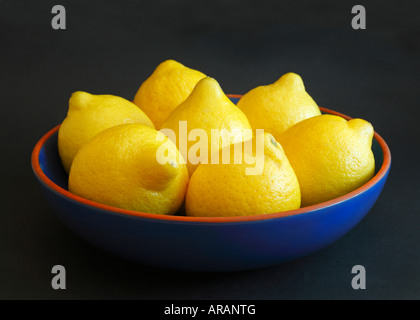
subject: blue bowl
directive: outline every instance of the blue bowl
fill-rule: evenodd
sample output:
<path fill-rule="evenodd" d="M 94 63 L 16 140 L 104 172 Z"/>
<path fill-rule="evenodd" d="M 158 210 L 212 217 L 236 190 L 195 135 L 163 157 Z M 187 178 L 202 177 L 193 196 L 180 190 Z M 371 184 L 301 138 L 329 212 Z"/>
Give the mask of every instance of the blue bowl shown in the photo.
<path fill-rule="evenodd" d="M 278 264 L 307 255 L 327 246 L 347 233 L 361 221 L 374 204 L 382 190 L 390 170 L 391 158 L 390 151 L 384 140 L 375 132 L 372 147 L 376 163 L 376 174 L 369 182 L 357 189 L 341 197 L 319 204 L 291 211 L 254 216 L 205 218 L 191 217 L 181 215 L 165 216 L 120 209 L 93 202 L 70 193 L 67 189 L 67 181 L 68 177 L 61 164 L 57 147 L 58 125 L 42 137 L 36 145 L 32 154 L 32 167 L 47 200 L 55 212 L 68 228 L 92 244 L 111 253 L 143 264 L 165 268 L 196 271 L 233 271 L 254 269 Z M 352 118 L 331 110 L 321 108 L 323 112 L 338 115 L 348 119 Z M 240 96 L 230 95 L 231 99 L 236 103 Z"/>

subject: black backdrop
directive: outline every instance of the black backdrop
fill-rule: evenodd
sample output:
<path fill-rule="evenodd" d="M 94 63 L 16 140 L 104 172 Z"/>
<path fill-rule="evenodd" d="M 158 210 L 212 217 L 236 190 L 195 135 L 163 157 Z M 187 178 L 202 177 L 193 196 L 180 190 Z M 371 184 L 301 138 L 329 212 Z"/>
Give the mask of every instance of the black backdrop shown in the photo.
<path fill-rule="evenodd" d="M 232 0 L 204 2 L 192 1 L 24 1 L 2 0 L 0 4 L 1 146 L 0 299 L 317 299 L 420 299 L 419 164 L 419 104 L 420 38 L 419 1 L 246 1 Z M 69 95 L 76 90 L 114 94 L 132 99 L 139 86 L 160 62 L 170 57 L 217 79 L 226 93 L 244 93 L 256 86 L 273 82 L 284 73 L 291 71 L 301 75 L 308 91 L 319 105 L 368 120 L 389 144 L 393 158 L 390 176 L 381 196 L 366 218 L 348 234 L 330 246 L 312 255 L 274 267 L 238 273 L 191 273 L 157 269 L 136 264 L 111 256 L 85 243 L 62 225 L 44 200 L 30 166 L 30 153 L 37 140 L 65 117 Z M 57 264 L 65 265 L 67 272 L 67 289 L 55 291 L 51 287 L 51 267 Z M 351 8 L 358 3 L 364 5 L 367 12 L 367 30 L 351 29 Z M 351 267 L 362 264 L 367 270 L 367 289 L 354 291 L 351 286 Z M 67 30 L 53 30 L 51 8 L 57 4 L 65 5 L 67 16 Z"/>

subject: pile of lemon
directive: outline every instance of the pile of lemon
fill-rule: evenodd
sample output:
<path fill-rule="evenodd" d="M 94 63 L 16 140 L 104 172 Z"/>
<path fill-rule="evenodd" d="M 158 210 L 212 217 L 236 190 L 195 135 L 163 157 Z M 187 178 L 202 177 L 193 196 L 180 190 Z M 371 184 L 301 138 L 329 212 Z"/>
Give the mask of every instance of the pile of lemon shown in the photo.
<path fill-rule="evenodd" d="M 236 105 L 226 96 L 217 81 L 196 70 L 187 67 L 173 60 L 168 60 L 161 63 L 141 85 L 132 102 L 114 95 L 95 95 L 80 91 L 71 94 L 67 116 L 59 128 L 58 143 L 59 154 L 65 169 L 69 174 L 69 191 L 87 199 L 119 208 L 158 214 L 178 214 L 185 203 L 185 213 L 190 216 L 234 216 L 257 215 L 285 211 L 320 203 L 343 195 L 366 183 L 374 174 L 374 158 L 371 148 L 374 131 L 370 123 L 361 119 L 346 120 L 338 116 L 321 113 L 319 107 L 306 91 L 301 76 L 288 72 L 272 84 L 254 88 L 240 98 Z M 201 141 L 211 152 L 205 153 L 197 149 L 197 137 L 190 139 L 193 132 L 207 132 L 209 139 Z M 258 162 L 263 164 L 258 174 L 249 174 L 249 170 L 255 167 Z M 218 153 L 216 160 L 227 154 L 228 161 L 212 161 L 215 149 Z M 180 127 L 183 123 L 189 135 L 180 137 Z M 192 161 L 187 155 L 198 153 L 200 161 Z M 221 134 L 215 139 L 209 138 L 215 129 Z M 233 152 L 241 146 L 239 159 Z M 257 152 L 258 144 L 263 152 Z"/>

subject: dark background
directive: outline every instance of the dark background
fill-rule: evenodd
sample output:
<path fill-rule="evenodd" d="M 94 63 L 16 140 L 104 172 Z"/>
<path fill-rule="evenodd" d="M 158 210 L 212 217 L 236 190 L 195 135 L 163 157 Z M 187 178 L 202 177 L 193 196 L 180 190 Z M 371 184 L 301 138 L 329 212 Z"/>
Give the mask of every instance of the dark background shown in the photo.
<path fill-rule="evenodd" d="M 420 36 L 419 1 L 207 1 L 22 1 L 0 0 L 0 106 L 1 132 L 0 299 L 420 299 L 420 234 L 419 146 Z M 226 93 L 244 93 L 256 86 L 272 83 L 287 71 L 301 74 L 308 91 L 319 105 L 370 121 L 390 146 L 393 161 L 389 179 L 378 201 L 364 220 L 349 233 L 330 246 L 309 256 L 274 267 L 238 273 L 191 273 L 157 269 L 136 264 L 109 255 L 85 243 L 62 225 L 44 200 L 30 166 L 30 155 L 37 139 L 65 118 L 70 94 L 76 90 L 119 95 L 131 100 L 138 88 L 160 62 L 169 57 L 216 78 Z M 55 291 L 51 287 L 51 267 L 57 264 L 65 265 L 67 273 L 67 289 Z M 351 8 L 358 3 L 364 5 L 367 12 L 367 30 L 351 29 Z M 367 290 L 355 290 L 351 288 L 352 266 L 362 264 L 367 272 Z M 53 30 L 51 8 L 57 4 L 65 5 L 67 15 L 67 30 Z"/>

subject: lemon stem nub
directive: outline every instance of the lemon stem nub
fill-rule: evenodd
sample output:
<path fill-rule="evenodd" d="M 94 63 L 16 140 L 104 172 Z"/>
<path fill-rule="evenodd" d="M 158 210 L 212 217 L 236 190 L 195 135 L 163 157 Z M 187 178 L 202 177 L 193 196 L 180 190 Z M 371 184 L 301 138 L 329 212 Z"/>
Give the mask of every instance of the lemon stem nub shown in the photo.
<path fill-rule="evenodd" d="M 270 140 L 272 144 L 276 147 L 278 147 L 278 143 L 277 142 L 272 135 L 271 137 L 270 135 Z"/>

